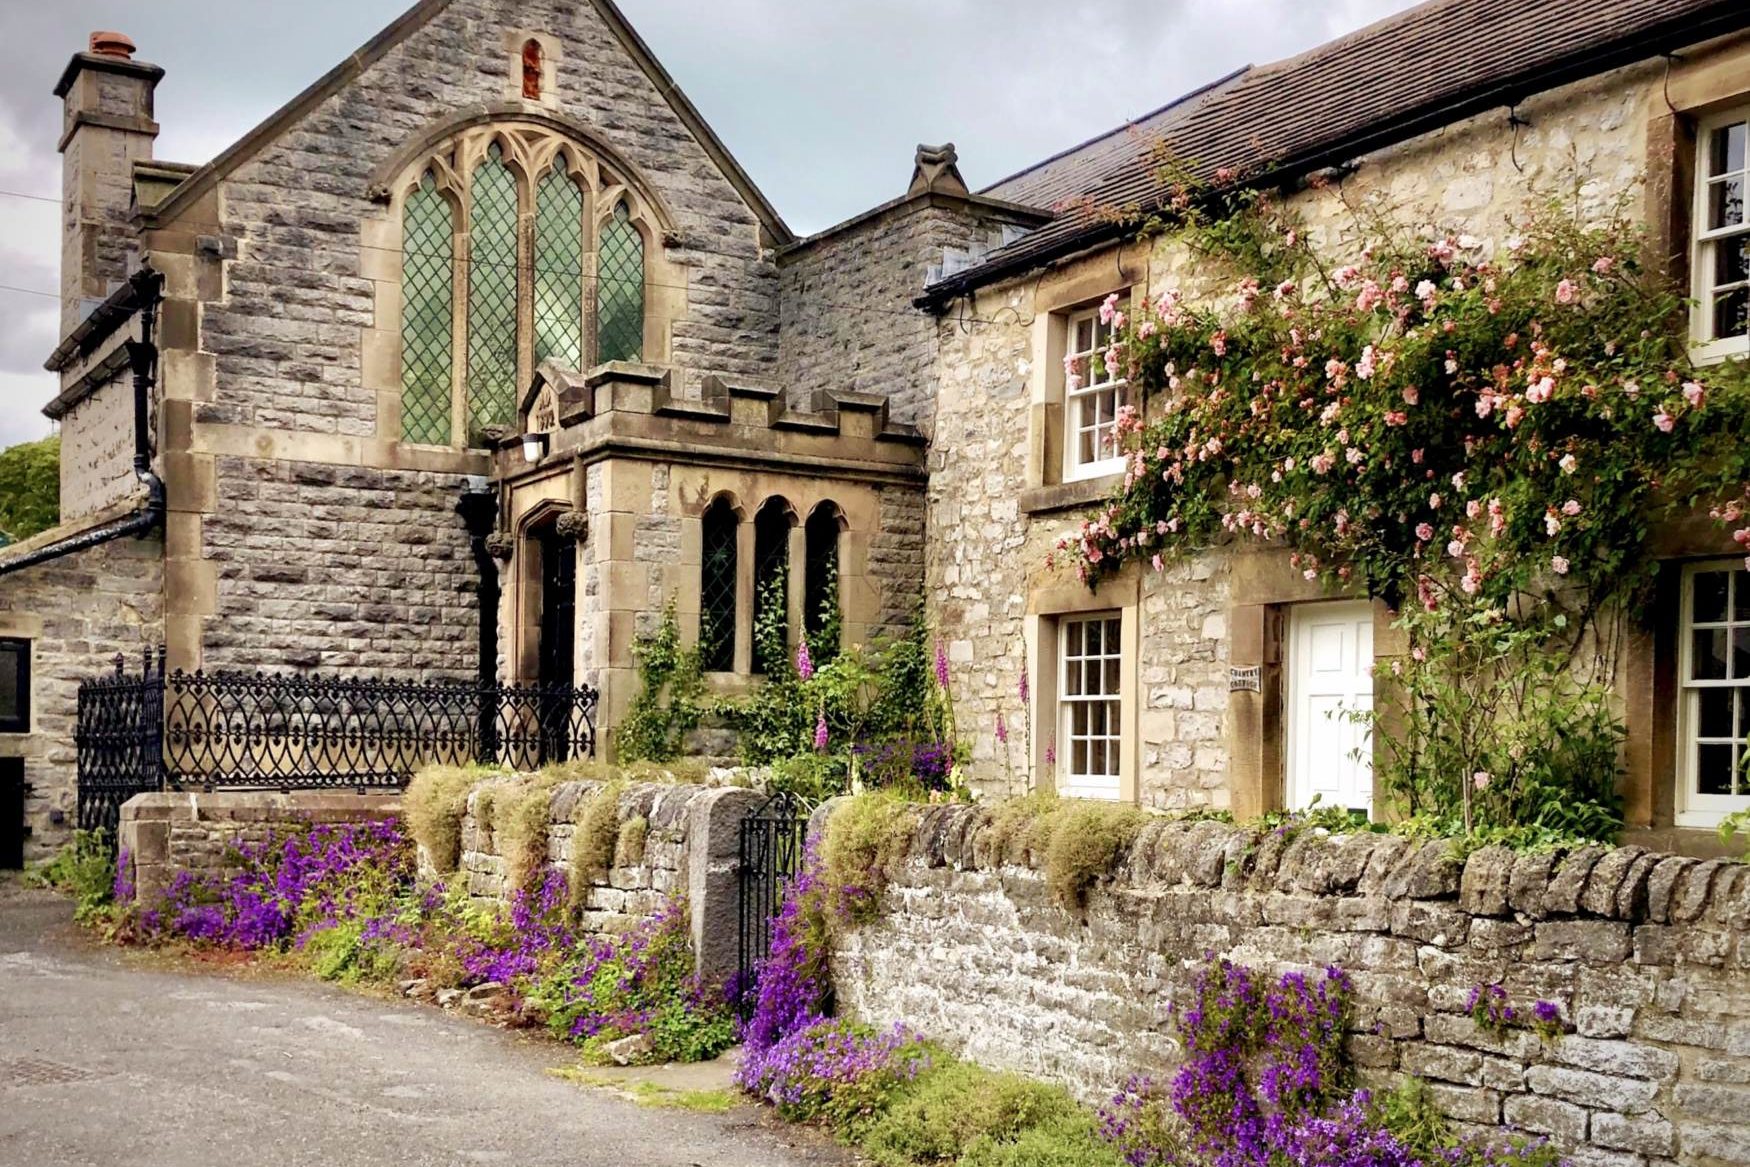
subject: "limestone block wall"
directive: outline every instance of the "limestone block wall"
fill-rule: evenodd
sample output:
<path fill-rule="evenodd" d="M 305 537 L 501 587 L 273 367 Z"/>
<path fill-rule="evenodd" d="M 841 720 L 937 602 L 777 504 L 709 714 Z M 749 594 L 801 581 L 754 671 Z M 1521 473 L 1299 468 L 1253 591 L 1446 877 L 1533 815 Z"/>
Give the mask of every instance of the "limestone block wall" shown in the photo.
<path fill-rule="evenodd" d="M 757 218 L 591 5 L 561 0 L 462 0 L 444 7 L 270 143 L 222 184 L 223 230 L 237 239 L 237 258 L 227 265 L 224 300 L 207 306 L 201 321 L 202 350 L 214 356 L 217 390 L 196 412 L 201 421 L 359 437 L 399 438 L 378 430 L 378 387 L 360 375 L 369 334 L 397 325 L 376 319 L 372 270 L 395 266 L 367 249 L 361 226 L 385 213 L 366 198 L 374 172 L 429 124 L 462 112 L 503 105 L 519 60 L 506 42 L 515 29 L 555 37 L 554 111 L 589 125 L 647 176 L 673 211 L 686 244 L 674 248 L 687 308 L 673 325 L 672 358 L 690 384 L 709 371 L 734 376 L 771 375 L 775 360 L 775 275 L 759 248 Z M 213 224 L 183 223 L 192 232 L 213 233 Z M 211 207 L 197 204 L 185 218 L 211 215 Z"/>
<path fill-rule="evenodd" d="M 1042 781 L 1039 751 L 1054 730 L 1051 711 L 1035 710 L 1030 736 L 1012 731 L 1005 747 L 994 738 L 999 713 L 1010 727 L 1028 724 L 1017 687 L 1030 658 L 1028 622 L 1047 594 L 1086 594 L 1069 570 L 1046 565 L 1051 551 L 1117 483 L 1117 479 L 1061 487 L 1045 465 L 1053 392 L 1061 397 L 1061 367 L 1047 351 L 1054 315 L 1117 292 L 1153 297 L 1172 287 L 1193 298 L 1221 295 L 1208 263 L 1168 237 L 1093 254 L 991 286 L 941 318 L 929 464 L 925 588 L 930 616 L 950 651 L 959 730 L 972 741 L 971 780 L 989 794 Z M 1510 127 L 1504 113 L 1482 115 L 1369 156 L 1340 184 L 1297 192 L 1287 200 L 1319 245 L 1337 253 L 1363 245 L 1364 224 L 1377 215 L 1413 230 L 1474 234 L 1492 248 L 1504 246 L 1524 214 L 1551 197 L 1566 196 L 1587 216 L 1601 216 L 1619 205 L 1632 217 L 1643 214 L 1650 119 L 1669 114 L 1660 93 L 1661 64 L 1646 62 L 1539 95 L 1517 106 L 1528 126 Z M 1229 807 L 1248 814 L 1263 807 L 1235 804 L 1227 671 L 1233 659 L 1235 606 L 1260 603 L 1235 585 L 1241 557 L 1227 550 L 1159 572 L 1133 572 L 1127 582 L 1135 600 L 1110 594 L 1109 608 L 1135 603 L 1139 636 L 1135 671 L 1136 801 L 1152 808 Z M 1076 603 L 1097 610 L 1106 600 L 1097 595 Z"/>
<path fill-rule="evenodd" d="M 62 522 L 89 515 L 132 497 L 141 489 L 132 467 L 134 408 L 131 375 L 124 371 L 101 385 L 61 416 L 60 502 Z"/>
<path fill-rule="evenodd" d="M 137 899 L 150 905 L 166 890 L 178 871 L 186 870 L 208 875 L 221 875 L 232 869 L 231 858 L 238 842 L 259 843 L 323 824 L 358 823 L 400 818 L 401 809 L 399 796 L 331 791 L 302 791 L 295 794 L 264 791 L 207 792 L 164 792 L 137 795 L 123 805 L 120 816 L 118 862 L 131 865 Z"/>
<path fill-rule="evenodd" d="M 219 503 L 202 523 L 203 555 L 215 568 L 214 608 L 203 632 L 204 667 L 248 670 L 302 667 L 399 677 L 460 678 L 473 675 L 476 659 L 478 577 L 461 521 L 454 511 L 460 485 L 454 477 L 427 472 L 227 457 L 217 459 Z"/>
<path fill-rule="evenodd" d="M 139 672 L 141 649 L 161 642 L 163 623 L 161 539 L 122 539 L 9 575 L 0 584 L 0 636 L 25 638 L 32 643 L 32 720 L 29 734 L 0 734 L 0 756 L 25 758 L 27 859 L 44 857 L 68 840 L 75 825 L 76 753 L 74 738 L 78 684 L 82 679 L 111 670 L 114 653 L 124 652 L 130 673 Z"/>
<path fill-rule="evenodd" d="M 944 248 L 966 249 L 1002 229 L 996 216 L 957 202 L 904 208 L 818 241 L 807 241 L 780 256 L 779 376 L 795 404 L 804 404 L 815 390 L 844 390 L 888 396 L 893 420 L 927 427 L 935 404 L 937 330 L 931 318 L 910 308 L 912 300 L 923 293 L 929 266 L 942 263 Z"/>
<path fill-rule="evenodd" d="M 584 933 L 619 936 L 657 914 L 670 900 L 686 900 L 698 966 L 707 976 L 722 979 L 736 971 L 739 825 L 766 797 L 751 789 L 684 784 L 640 783 L 625 786 L 618 795 L 617 816 L 620 844 L 608 870 L 591 873 L 582 891 L 580 925 Z M 459 877 L 475 899 L 508 905 L 514 890 L 508 885 L 508 862 L 490 825 L 478 813 L 482 791 L 478 788 L 470 797 L 463 828 Z M 603 785 L 595 781 L 575 781 L 553 786 L 549 807 L 548 863 L 570 873 L 579 810 Z"/>
<path fill-rule="evenodd" d="M 1750 1162 L 1750 1073 L 1750 971 L 1750 865 L 1658 855 L 1638 848 L 1588 848 L 1563 857 L 1483 849 L 1456 863 L 1446 843 L 1419 844 L 1387 835 L 1263 837 L 1220 823 L 1154 822 L 1079 910 L 1067 910 L 1049 894 L 1037 862 L 1007 866 L 991 853 L 988 811 L 964 805 L 931 808 L 914 837 L 909 860 L 886 892 L 880 921 L 851 933 L 833 960 L 840 1004 L 876 1024 L 902 1020 L 956 1044 L 977 1061 L 1055 1080 L 1093 1100 L 1135 1071 L 1166 1077 L 1178 1062 L 1169 1010 L 1207 953 L 1270 973 L 1337 965 L 1353 976 L 1359 1006 L 1349 1049 L 1364 1081 L 1378 1085 L 1412 1073 L 1429 1081 L 1437 1105 L 1466 1128 L 1510 1128 L 1550 1136 L 1576 1163 L 1612 1167 Z M 1472 987 L 1495 982 L 1522 1008 L 1540 999 L 1556 1002 L 1569 1032 L 1547 1043 L 1524 1029 L 1493 1037 L 1464 1012 Z"/>

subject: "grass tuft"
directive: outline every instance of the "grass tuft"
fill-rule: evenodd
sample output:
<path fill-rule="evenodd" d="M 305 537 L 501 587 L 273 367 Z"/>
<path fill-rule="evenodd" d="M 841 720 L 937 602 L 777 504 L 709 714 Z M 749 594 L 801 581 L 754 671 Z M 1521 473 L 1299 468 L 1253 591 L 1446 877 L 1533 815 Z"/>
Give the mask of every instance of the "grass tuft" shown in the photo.
<path fill-rule="evenodd" d="M 460 862 L 463 819 L 466 813 L 468 797 L 473 788 L 492 773 L 478 766 L 433 766 L 417 772 L 406 789 L 403 800 L 405 818 L 410 832 L 439 874 L 454 873 Z"/>

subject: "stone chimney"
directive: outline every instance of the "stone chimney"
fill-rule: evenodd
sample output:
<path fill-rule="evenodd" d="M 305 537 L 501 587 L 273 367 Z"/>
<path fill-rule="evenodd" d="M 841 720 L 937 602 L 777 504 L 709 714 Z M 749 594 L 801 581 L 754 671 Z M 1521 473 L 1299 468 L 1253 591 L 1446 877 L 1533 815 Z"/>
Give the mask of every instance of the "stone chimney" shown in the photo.
<path fill-rule="evenodd" d="M 64 102 L 63 132 L 58 147 L 63 157 L 63 237 L 61 284 L 63 336 L 126 278 L 137 256 L 137 237 L 129 222 L 132 212 L 134 163 L 152 158 L 153 142 L 160 129 L 153 117 L 155 87 L 165 72 L 158 66 L 134 60 L 135 44 L 121 33 L 102 31 L 91 34 L 88 51 L 73 55 L 53 92 Z"/>

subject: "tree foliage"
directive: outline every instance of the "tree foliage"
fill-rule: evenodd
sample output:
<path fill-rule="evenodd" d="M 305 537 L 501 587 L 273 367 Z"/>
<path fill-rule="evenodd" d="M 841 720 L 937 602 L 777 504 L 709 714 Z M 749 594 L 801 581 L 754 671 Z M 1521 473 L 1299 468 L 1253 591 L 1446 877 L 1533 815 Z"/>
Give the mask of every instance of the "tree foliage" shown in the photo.
<path fill-rule="evenodd" d="M 24 540 L 52 527 L 59 521 L 59 471 L 60 437 L 52 436 L 38 441 L 19 444 L 0 451 L 0 543 Z"/>

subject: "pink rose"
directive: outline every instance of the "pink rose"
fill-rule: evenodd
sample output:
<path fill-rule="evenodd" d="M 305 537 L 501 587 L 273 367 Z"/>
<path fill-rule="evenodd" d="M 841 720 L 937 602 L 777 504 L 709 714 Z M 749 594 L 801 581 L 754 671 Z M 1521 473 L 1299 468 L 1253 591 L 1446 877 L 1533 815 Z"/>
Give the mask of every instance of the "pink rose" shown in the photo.
<path fill-rule="evenodd" d="M 1563 278 L 1558 284 L 1555 290 L 1555 298 L 1557 303 L 1565 305 L 1574 303 L 1577 297 L 1577 287 L 1571 280 Z"/>
<path fill-rule="evenodd" d="M 1570 568 L 1570 563 L 1566 558 L 1558 555 L 1551 558 L 1551 568 L 1558 575 L 1566 575 Z"/>
<path fill-rule="evenodd" d="M 1669 433 L 1673 431 L 1676 420 L 1661 407 L 1654 415 L 1653 423 L 1660 432 Z"/>

